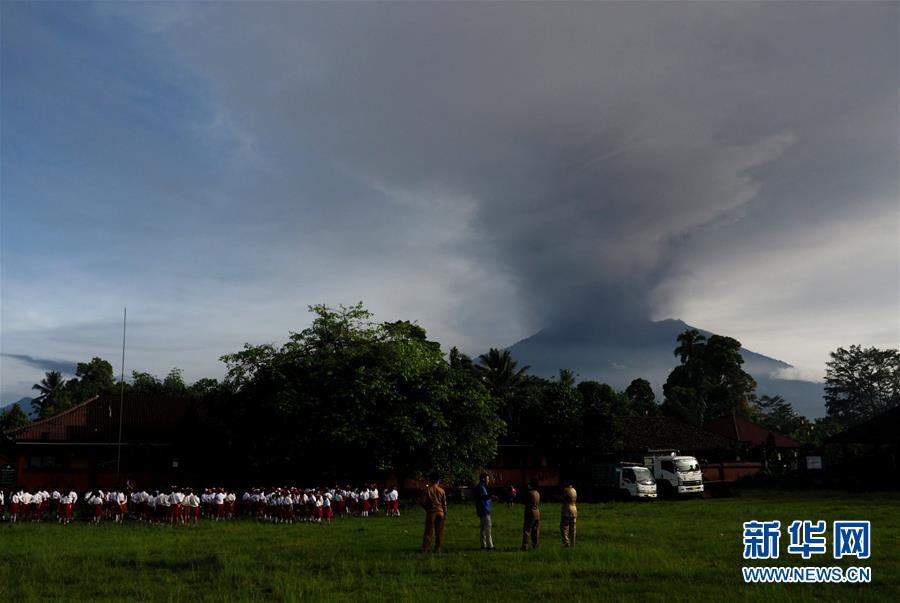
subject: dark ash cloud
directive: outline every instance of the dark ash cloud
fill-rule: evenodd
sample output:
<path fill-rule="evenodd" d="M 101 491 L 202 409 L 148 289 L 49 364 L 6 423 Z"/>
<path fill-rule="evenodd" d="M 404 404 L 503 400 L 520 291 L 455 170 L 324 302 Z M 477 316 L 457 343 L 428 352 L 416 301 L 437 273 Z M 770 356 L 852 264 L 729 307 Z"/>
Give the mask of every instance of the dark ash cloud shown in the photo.
<path fill-rule="evenodd" d="M 28 355 L 3 353 L 0 356 L 16 360 L 30 367 L 36 368 L 45 371 L 57 371 L 65 375 L 74 376 L 77 363 L 75 362 L 33 357 Z"/>

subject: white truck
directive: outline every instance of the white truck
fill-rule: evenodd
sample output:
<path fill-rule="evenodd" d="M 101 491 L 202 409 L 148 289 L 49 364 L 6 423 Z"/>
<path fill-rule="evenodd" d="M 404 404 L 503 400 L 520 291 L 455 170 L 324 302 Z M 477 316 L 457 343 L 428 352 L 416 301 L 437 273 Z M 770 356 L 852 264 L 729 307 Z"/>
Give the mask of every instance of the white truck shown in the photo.
<path fill-rule="evenodd" d="M 595 481 L 600 488 L 601 494 L 622 500 L 635 499 L 655 499 L 657 495 L 657 486 L 652 474 L 647 468 L 637 463 L 619 462 L 615 463 L 602 463 L 594 466 Z"/>
<path fill-rule="evenodd" d="M 661 495 L 697 495 L 701 496 L 704 490 L 703 477 L 697 459 L 692 456 L 680 456 L 675 453 L 667 455 L 661 455 L 645 458 L 645 465 L 652 472 Z"/>

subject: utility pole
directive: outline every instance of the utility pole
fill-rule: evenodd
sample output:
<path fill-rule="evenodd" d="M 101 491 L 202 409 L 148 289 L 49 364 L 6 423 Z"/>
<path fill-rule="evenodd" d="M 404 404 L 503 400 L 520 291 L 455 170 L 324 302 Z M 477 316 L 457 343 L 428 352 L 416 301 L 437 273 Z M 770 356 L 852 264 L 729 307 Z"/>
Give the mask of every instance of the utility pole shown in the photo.
<path fill-rule="evenodd" d="M 124 380 L 125 341 L 127 314 L 127 307 L 124 308 L 123 323 L 123 343 L 122 348 L 120 396 L 119 417 L 117 451 L 117 462 L 116 466 L 117 470 L 117 481 L 119 481 L 121 464 L 121 450 L 122 440 L 123 418 L 124 392 L 125 383 Z"/>

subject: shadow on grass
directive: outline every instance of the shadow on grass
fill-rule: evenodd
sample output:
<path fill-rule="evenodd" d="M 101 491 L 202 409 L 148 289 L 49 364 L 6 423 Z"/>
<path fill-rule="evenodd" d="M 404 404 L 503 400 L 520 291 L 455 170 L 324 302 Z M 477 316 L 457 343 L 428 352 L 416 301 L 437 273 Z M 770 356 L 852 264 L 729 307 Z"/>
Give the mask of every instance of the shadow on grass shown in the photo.
<path fill-rule="evenodd" d="M 110 565 L 117 567 L 128 569 L 154 569 L 170 571 L 188 570 L 192 571 L 203 570 L 217 571 L 223 569 L 224 565 L 221 560 L 218 554 L 213 554 L 197 557 L 177 559 L 156 559 L 152 560 L 126 559 L 120 559 L 110 560 Z"/>

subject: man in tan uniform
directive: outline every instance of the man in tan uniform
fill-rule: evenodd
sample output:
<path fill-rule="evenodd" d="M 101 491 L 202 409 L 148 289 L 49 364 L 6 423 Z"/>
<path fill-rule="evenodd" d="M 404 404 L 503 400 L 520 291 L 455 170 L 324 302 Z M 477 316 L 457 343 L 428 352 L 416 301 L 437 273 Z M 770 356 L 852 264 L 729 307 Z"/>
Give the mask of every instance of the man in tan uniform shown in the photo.
<path fill-rule="evenodd" d="M 563 546 L 567 547 L 574 546 L 576 535 L 576 529 L 577 507 L 576 508 L 577 493 L 571 482 L 566 482 L 563 490 L 562 497 L 561 517 L 560 528 Z"/>
<path fill-rule="evenodd" d="M 420 503 L 426 512 L 425 532 L 421 549 L 422 553 L 428 552 L 432 544 L 432 532 L 434 536 L 434 552 L 438 553 L 442 552 L 445 522 L 447 515 L 447 502 L 445 490 L 441 487 L 439 474 L 433 472 L 429 479 L 430 483 L 424 491 Z"/>
<path fill-rule="evenodd" d="M 532 482 L 524 496 L 524 506 L 525 504 L 523 530 L 522 551 L 527 550 L 529 535 L 531 540 L 532 548 L 536 548 L 539 543 L 540 521 L 540 495 L 538 491 L 536 482 Z"/>

